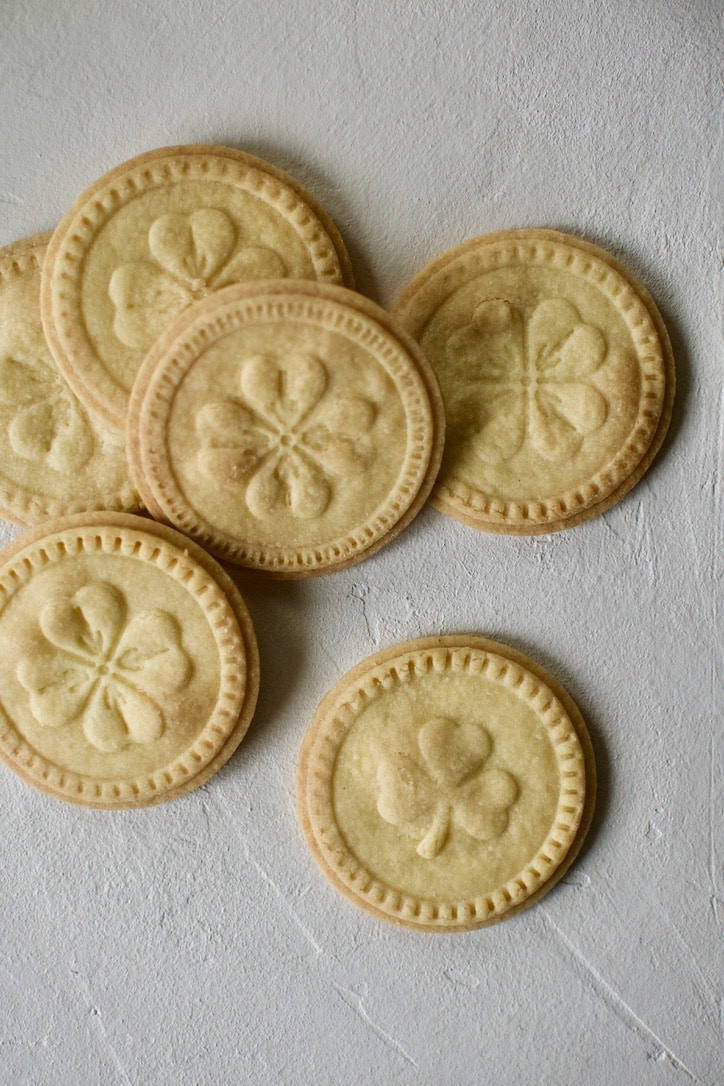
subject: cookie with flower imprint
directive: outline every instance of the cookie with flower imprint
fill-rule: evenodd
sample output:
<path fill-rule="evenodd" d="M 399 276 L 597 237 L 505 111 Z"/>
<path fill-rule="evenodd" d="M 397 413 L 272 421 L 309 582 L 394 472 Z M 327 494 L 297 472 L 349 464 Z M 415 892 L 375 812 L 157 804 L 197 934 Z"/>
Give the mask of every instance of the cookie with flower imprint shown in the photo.
<path fill-rule="evenodd" d="M 590 825 L 595 801 L 595 761 L 586 726 L 570 695 L 539 664 L 508 647 L 472 634 L 415 639 L 377 653 L 348 672 L 323 699 L 302 742 L 297 775 L 297 807 L 302 830 L 316 862 L 338 891 L 375 917 L 423 931 L 459 931 L 493 924 L 534 904 L 557 883 L 577 856 Z"/>
<path fill-rule="evenodd" d="M 439 464 L 445 432 L 442 402 L 435 378 L 424 356 L 386 312 L 354 292 L 322 284 L 273 282 L 228 287 L 185 311 L 152 348 L 136 380 L 130 402 L 127 441 L 132 474 L 149 510 L 222 558 L 245 567 L 283 577 L 308 576 L 340 569 L 369 556 L 396 536 L 418 512 L 430 492 Z"/>
<path fill-rule="evenodd" d="M 141 502 L 131 480 L 123 447 L 92 420 L 58 370 L 43 333 L 40 311 L 41 269 L 50 234 L 26 237 L 0 250 L 0 515 L 25 527 L 74 512 L 102 509 L 139 511 Z"/>
<path fill-rule="evenodd" d="M 647 290 L 610 254 L 578 238 L 546 229 L 503 231 L 473 239 L 440 256 L 417 275 L 396 301 L 392 312 L 420 344 L 433 365 L 443 391 L 448 421 L 447 441 L 441 472 L 432 500 L 440 511 L 483 530 L 514 534 L 550 532 L 581 523 L 609 509 L 639 481 L 660 448 L 670 421 L 675 382 L 673 355 L 664 323 Z"/>
<path fill-rule="evenodd" d="M 59 366 L 80 399 L 113 430 L 122 434 L 131 386 L 146 352 L 175 316 L 193 302 L 233 283 L 270 278 L 309 279 L 352 287 L 353 275 L 347 251 L 336 227 L 310 194 L 295 180 L 269 163 L 231 148 L 213 145 L 186 145 L 149 151 L 115 168 L 91 185 L 77 200 L 53 233 L 44 268 L 42 311 L 47 338 Z"/>
<path fill-rule="evenodd" d="M 230 758 L 245 734 L 255 707 L 259 680 L 258 650 L 250 617 L 236 586 L 216 562 L 197 545 L 164 525 L 123 513 L 96 513 L 64 518 L 22 535 L 0 554 L 0 758 L 25 780 L 58 798 L 88 807 L 121 808 L 145 806 L 178 797 L 204 783 Z"/>

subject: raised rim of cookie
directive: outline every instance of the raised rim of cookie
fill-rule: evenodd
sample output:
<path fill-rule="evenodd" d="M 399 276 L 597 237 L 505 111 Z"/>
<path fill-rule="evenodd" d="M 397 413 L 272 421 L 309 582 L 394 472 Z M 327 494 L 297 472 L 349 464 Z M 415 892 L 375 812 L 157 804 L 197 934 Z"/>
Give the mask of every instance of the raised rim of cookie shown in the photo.
<path fill-rule="evenodd" d="M 368 557 L 395 538 L 415 517 L 428 498 L 438 472 L 444 444 L 444 409 L 437 379 L 420 348 L 385 310 L 355 292 L 336 286 L 305 281 L 279 280 L 233 285 L 186 309 L 152 347 L 134 384 L 129 407 L 127 445 L 132 474 L 148 510 L 156 517 L 176 526 L 223 559 L 280 579 L 306 577 L 341 570 Z M 223 326 L 225 331 L 238 314 L 253 314 L 261 304 L 275 310 L 286 305 L 291 315 L 301 302 L 311 311 L 317 308 L 334 311 L 356 325 L 362 317 L 361 343 L 367 328 L 395 353 L 395 364 L 404 369 L 405 387 L 413 409 L 410 427 L 415 445 L 405 453 L 404 476 L 398 480 L 390 510 L 375 511 L 374 526 L 364 523 L 335 541 L 294 547 L 263 547 L 219 533 L 191 508 L 173 475 L 162 438 L 166 412 L 170 409 L 177 386 L 198 349 Z"/>
<path fill-rule="evenodd" d="M 333 886 L 353 903 L 378 918 L 419 931 L 456 932 L 488 926 L 530 907 L 559 882 L 576 858 L 589 831 L 595 807 L 596 771 L 592 744 L 583 717 L 568 691 L 536 661 L 507 646 L 472 633 L 419 638 L 390 647 L 360 662 L 337 681 L 318 706 L 301 745 L 297 772 L 297 810 L 302 831 L 314 858 Z M 329 786 L 337 752 L 357 714 L 387 686 L 433 670 L 443 673 L 449 667 L 460 670 L 475 660 L 476 669 L 482 660 L 496 672 L 495 677 L 526 696 L 545 716 L 566 788 L 561 790 L 556 818 L 542 846 L 522 871 L 495 890 L 475 898 L 441 905 L 387 886 L 352 855 L 335 821 Z"/>
<path fill-rule="evenodd" d="M 216 623 L 222 662 L 222 685 L 216 705 L 220 706 L 220 720 L 207 722 L 202 734 L 173 763 L 133 779 L 99 781 L 82 773 L 55 767 L 30 746 L 0 713 L 0 759 L 24 780 L 50 795 L 77 805 L 108 810 L 145 807 L 183 796 L 203 784 L 228 761 L 245 736 L 255 709 L 259 687 L 259 653 L 251 618 L 239 590 L 226 572 L 203 549 L 173 529 L 142 516 L 113 512 L 80 514 L 59 519 L 22 534 L 0 552 L 0 580 L 7 577 L 15 588 L 34 568 L 33 551 L 40 547 L 39 561 L 42 569 L 52 560 L 51 547 L 62 557 L 75 543 L 83 550 L 87 536 L 91 549 L 107 550 L 102 535 L 107 534 L 111 554 L 128 553 L 136 558 L 140 553 L 160 562 L 166 550 L 167 565 L 185 585 L 196 585 L 196 594 L 211 623 Z"/>
<path fill-rule="evenodd" d="M 642 354 L 646 390 L 642 391 L 636 421 L 628 437 L 614 457 L 585 484 L 539 501 L 517 501 L 479 491 L 453 478 L 445 478 L 444 468 L 430 501 L 440 511 L 472 527 L 503 534 L 543 534 L 572 527 L 606 511 L 623 498 L 642 478 L 660 449 L 670 422 L 675 390 L 675 369 L 671 344 L 664 322 L 651 296 L 642 283 L 609 252 L 578 237 L 547 228 L 520 228 L 476 236 L 439 255 L 418 272 L 393 303 L 392 310 L 416 339 L 420 336 L 429 315 L 424 298 L 432 284 L 452 278 L 452 264 L 473 260 L 483 248 L 499 247 L 502 254 L 512 254 L 514 247 L 519 247 L 524 256 L 535 260 L 541 253 L 549 260 L 555 259 L 555 245 L 570 251 L 562 256 L 562 268 L 578 262 L 584 275 L 595 269 L 594 283 L 615 302 Z"/>

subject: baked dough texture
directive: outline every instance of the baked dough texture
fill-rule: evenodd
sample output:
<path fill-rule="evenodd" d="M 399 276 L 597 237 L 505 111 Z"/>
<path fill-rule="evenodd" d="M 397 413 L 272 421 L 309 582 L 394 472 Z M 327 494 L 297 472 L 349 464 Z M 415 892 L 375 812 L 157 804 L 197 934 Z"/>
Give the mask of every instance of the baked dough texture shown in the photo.
<path fill-rule="evenodd" d="M 426 501 L 438 470 L 444 437 L 442 401 L 434 374 L 416 344 L 377 306 L 347 289 L 312 283 L 273 281 L 230 287 L 191 307 L 164 333 L 149 354 L 135 382 L 129 412 L 127 444 L 133 477 L 151 514 L 191 536 L 217 556 L 245 567 L 283 577 L 307 576 L 337 570 L 365 558 L 394 538 L 411 520 Z"/>
<path fill-rule="evenodd" d="M 22 536 L 0 556 L 0 757 L 25 780 L 61 799 L 89 807 L 114 808 L 145 806 L 180 796 L 203 783 L 228 760 L 247 730 L 257 698 L 259 671 L 255 637 L 247 609 L 228 575 L 202 550 L 167 527 L 124 514 L 100 513 L 59 520 Z"/>
<path fill-rule="evenodd" d="M 144 356 L 170 321 L 190 304 L 232 283 L 271 278 L 308 279 L 353 286 L 351 264 L 338 230 L 314 199 L 293 178 L 258 158 L 230 148 L 212 145 L 190 145 L 155 149 L 118 166 L 96 181 L 79 197 L 54 232 L 45 263 L 42 308 L 46 334 L 57 363 L 83 403 L 117 433 L 123 433 L 130 389 Z"/>
<path fill-rule="evenodd" d="M 576 857 L 590 824 L 595 796 L 595 768 L 591 744 L 581 714 L 566 691 L 538 664 L 510 648 L 471 634 L 420 639 L 394 646 L 360 663 L 339 681 L 321 703 L 304 740 L 298 766 L 297 797 L 300 822 L 314 858 L 335 887 L 356 904 L 377 917 L 413 928 L 432 931 L 458 931 L 492 924 L 529 906 L 552 888 Z"/>
<path fill-rule="evenodd" d="M 608 253 L 580 239 L 548 230 L 525 229 L 484 235 L 448 251 L 422 270 L 402 293 L 392 311 L 423 348 L 440 381 L 447 413 L 447 441 L 441 472 L 432 500 L 438 509 L 474 527 L 509 534 L 533 534 L 571 527 L 607 510 L 638 482 L 661 446 L 670 419 L 674 390 L 673 356 L 664 324 L 647 290 Z"/>

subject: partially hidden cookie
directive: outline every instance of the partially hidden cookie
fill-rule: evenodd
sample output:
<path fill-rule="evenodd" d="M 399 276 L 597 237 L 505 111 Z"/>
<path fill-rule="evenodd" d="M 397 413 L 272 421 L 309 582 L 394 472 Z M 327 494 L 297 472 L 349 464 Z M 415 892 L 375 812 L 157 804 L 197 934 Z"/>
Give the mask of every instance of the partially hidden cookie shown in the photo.
<path fill-rule="evenodd" d="M 26 526 L 76 512 L 101 509 L 137 511 L 141 501 L 131 481 L 124 449 L 91 419 L 57 368 L 43 332 L 40 314 L 41 268 L 50 234 L 25 238 L 0 250 L 0 516 Z"/>
<path fill-rule="evenodd" d="M 511 534 L 544 533 L 572 526 L 607 510 L 637 483 L 659 450 L 669 423 L 674 392 L 674 365 L 669 339 L 662 320 L 647 290 L 608 253 L 578 238 L 548 230 L 525 229 L 484 235 L 448 251 L 421 271 L 396 301 L 392 312 L 424 349 L 440 381 L 449 425 L 441 473 L 431 501 L 440 510 L 476 528 Z"/>
<path fill-rule="evenodd" d="M 128 399 L 133 380 L 148 349 L 172 319 L 192 302 L 235 282 L 273 278 L 308 279 L 353 286 L 350 261 L 337 229 L 313 198 L 291 177 L 262 160 L 229 148 L 207 144 L 164 148 L 143 154 L 106 173 L 80 196 L 54 232 L 45 264 L 42 306 L 46 335 L 59 366 L 83 403 L 115 431 L 123 433 Z"/>
<path fill-rule="evenodd" d="M 23 779 L 58 798 L 88 807 L 111 808 L 141 807 L 178 797 L 202 784 L 228 760 L 247 730 L 256 702 L 259 678 L 258 652 L 250 618 L 240 594 L 226 573 L 199 547 L 167 527 L 127 514 L 99 513 L 58 520 L 22 536 L 0 554 L 0 756 Z"/>
<path fill-rule="evenodd" d="M 408 524 L 426 500 L 437 472 L 444 438 L 443 408 L 435 378 L 418 348 L 382 309 L 352 291 L 321 284 L 275 282 L 228 287 L 185 311 L 152 348 L 135 383 L 130 403 L 127 442 L 132 473 L 148 509 L 222 558 L 245 567 L 287 577 L 308 576 L 342 568 L 372 554 Z"/>
<path fill-rule="evenodd" d="M 471 635 L 424 638 L 394 646 L 365 660 L 343 677 L 321 702 L 302 745 L 297 776 L 297 803 L 300 822 L 313 856 L 333 885 L 351 901 L 380 919 L 427 931 L 458 931 L 493 924 L 533 904 L 560 879 L 576 856 L 591 822 L 595 795 L 595 764 L 585 723 L 569 695 L 540 665 L 508 647 Z"/>

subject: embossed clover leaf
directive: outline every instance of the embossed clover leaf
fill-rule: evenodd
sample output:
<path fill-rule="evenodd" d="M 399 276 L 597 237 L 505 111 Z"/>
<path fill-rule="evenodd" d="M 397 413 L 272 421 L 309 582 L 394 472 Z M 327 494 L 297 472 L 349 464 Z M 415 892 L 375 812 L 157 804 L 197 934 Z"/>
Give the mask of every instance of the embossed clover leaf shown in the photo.
<path fill-rule="evenodd" d="M 328 506 L 332 493 L 330 477 L 347 477 L 370 461 L 372 449 L 369 434 L 377 410 L 370 401 L 356 397 L 338 397 L 327 392 L 328 374 L 323 364 L 311 354 L 299 353 L 280 360 L 272 356 L 255 356 L 242 363 L 239 376 L 241 400 L 206 403 L 197 414 L 197 429 L 202 447 L 197 459 L 201 470 L 213 481 L 244 486 L 247 506 L 254 516 L 263 520 L 286 508 L 296 517 L 305 519 L 318 517 Z"/>
<path fill-rule="evenodd" d="M 180 629 L 174 617 L 161 610 L 139 612 L 129 619 L 123 594 L 111 584 L 102 582 L 81 587 L 72 597 L 53 595 L 40 610 L 39 625 L 45 641 L 33 655 L 21 661 L 17 670 L 19 680 L 30 695 L 31 712 L 40 725 L 59 728 L 80 721 L 87 741 L 103 752 L 114 752 L 131 743 L 149 744 L 159 738 L 166 728 L 161 701 L 167 695 L 178 692 L 190 678 L 192 663 L 181 645 Z"/>
<path fill-rule="evenodd" d="M 230 284 L 243 281 L 286 277 L 287 271 L 282 258 L 271 249 L 260 247 L 244 247 L 234 252 L 238 231 L 227 214 L 217 209 L 205 208 L 189 214 L 167 213 L 155 220 L 148 234 L 149 251 L 155 262 L 139 261 L 122 265 L 113 272 L 109 284 L 109 294 L 116 308 L 114 331 L 119 340 L 130 347 L 146 349 L 154 342 L 175 316 L 194 301 Z"/>
<path fill-rule="evenodd" d="M 385 821 L 402 829 L 405 834 L 418 839 L 417 853 L 428 860 L 436 857 L 445 846 L 453 823 L 478 840 L 484 842 L 500 836 L 508 825 L 508 811 L 517 798 L 518 790 L 514 777 L 502 769 L 482 769 L 493 747 L 488 731 L 478 725 L 458 722 L 447 718 L 433 718 L 421 728 L 417 737 L 418 752 L 412 754 L 396 753 L 381 758 L 377 768 L 378 812 Z"/>
<path fill-rule="evenodd" d="M 17 350 L 0 357 L 0 405 L 10 409 L 11 416 L 7 430 L 10 447 L 17 456 L 28 461 L 42 463 L 56 471 L 66 473 L 78 470 L 85 465 L 93 453 L 94 441 L 88 421 L 77 402 L 61 377 L 49 363 L 43 361 L 44 348 L 39 344 L 37 351 Z M 30 345 L 33 341 L 33 334 L 29 329 L 25 338 Z"/>
<path fill-rule="evenodd" d="M 496 299 L 483 302 L 474 312 L 472 323 L 454 334 L 447 345 L 448 358 L 456 370 L 468 362 L 477 382 L 483 383 L 487 396 L 485 425 L 472 441 L 477 454 L 488 463 L 506 462 L 527 443 L 544 459 L 553 461 L 568 457 L 577 451 L 585 437 L 599 429 L 607 418 L 608 404 L 602 393 L 587 380 L 601 366 L 607 353 L 607 342 L 601 330 L 582 321 L 576 308 L 564 299 L 549 299 L 538 304 L 528 318 L 511 302 Z"/>

